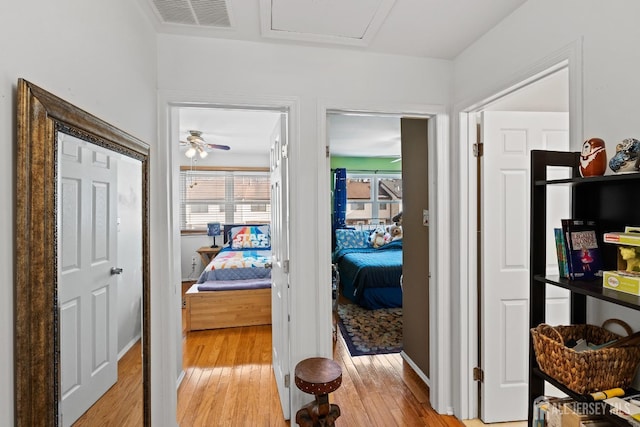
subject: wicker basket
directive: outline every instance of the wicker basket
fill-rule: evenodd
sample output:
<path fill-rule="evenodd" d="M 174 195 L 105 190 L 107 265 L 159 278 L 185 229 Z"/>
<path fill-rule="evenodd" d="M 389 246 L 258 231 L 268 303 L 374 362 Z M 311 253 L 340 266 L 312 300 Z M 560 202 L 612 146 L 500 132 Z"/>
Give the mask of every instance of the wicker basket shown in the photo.
<path fill-rule="evenodd" d="M 546 324 L 541 324 L 531 330 L 536 359 L 541 370 L 579 395 L 618 387 L 625 388 L 629 387 L 633 379 L 640 360 L 640 346 L 608 348 L 578 352 L 566 347 L 564 343 L 569 340 L 585 339 L 588 343 L 602 344 L 622 337 L 605 329 L 608 323 L 617 323 L 624 327 L 629 336 L 632 329 L 623 321 L 616 319 L 608 319 L 601 327 L 585 324 L 553 327 Z"/>

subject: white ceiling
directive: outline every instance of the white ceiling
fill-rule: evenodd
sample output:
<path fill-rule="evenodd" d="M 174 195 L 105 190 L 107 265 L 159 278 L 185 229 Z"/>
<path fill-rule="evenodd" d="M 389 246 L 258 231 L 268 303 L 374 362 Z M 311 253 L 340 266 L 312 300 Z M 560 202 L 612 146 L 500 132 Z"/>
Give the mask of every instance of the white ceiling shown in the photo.
<path fill-rule="evenodd" d="M 447 59 L 452 59 L 527 0 L 212 0 L 138 0 L 149 15 L 158 32 L 251 41 L 265 43 L 291 43 L 313 46 L 353 49 L 361 51 Z M 277 119 L 277 113 L 240 111 L 205 108 L 183 108 L 180 112 L 180 135 L 183 140 L 190 130 L 200 130 L 207 142 L 229 145 L 235 154 L 267 152 L 269 145 L 268 139 Z M 396 157 L 400 156 L 399 118 L 359 115 L 333 115 L 329 118 L 327 131 L 332 155 L 353 156 Z M 535 90 L 534 94 L 540 98 L 541 90 Z M 544 94 L 540 99 L 552 99 Z M 510 102 L 523 103 L 512 98 Z M 552 93 L 559 93 L 556 86 Z"/>
<path fill-rule="evenodd" d="M 362 51 L 447 59 L 452 59 L 527 0 L 241 0 L 138 0 L 154 24 L 157 32 L 272 43 L 282 42 L 321 46 L 345 46 Z"/>
<path fill-rule="evenodd" d="M 270 145 L 269 138 L 275 127 L 281 113 L 270 111 L 235 110 L 235 109 L 183 107 L 179 109 L 179 129 L 180 139 L 184 142 L 190 130 L 198 130 L 202 132 L 202 138 L 209 143 L 226 145 L 230 146 L 234 155 L 250 155 L 258 153 L 268 153 Z M 220 151 L 215 154 L 221 157 L 225 155 L 225 151 Z M 183 147 L 184 152 L 187 147 Z"/>

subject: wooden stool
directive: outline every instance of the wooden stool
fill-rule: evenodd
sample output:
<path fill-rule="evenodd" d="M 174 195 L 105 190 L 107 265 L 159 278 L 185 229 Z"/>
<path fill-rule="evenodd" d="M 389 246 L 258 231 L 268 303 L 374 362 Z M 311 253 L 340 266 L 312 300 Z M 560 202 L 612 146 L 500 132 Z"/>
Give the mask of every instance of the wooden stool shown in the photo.
<path fill-rule="evenodd" d="M 296 365 L 295 370 L 295 383 L 298 388 L 304 392 L 315 395 L 315 400 L 304 406 L 296 413 L 296 422 L 299 426 L 306 427 L 335 426 L 335 420 L 340 416 L 340 409 L 338 405 L 334 404 L 329 404 L 328 393 L 335 391 L 340 387 L 342 380 L 342 371 L 338 363 L 328 358 L 316 357 L 303 360 Z"/>

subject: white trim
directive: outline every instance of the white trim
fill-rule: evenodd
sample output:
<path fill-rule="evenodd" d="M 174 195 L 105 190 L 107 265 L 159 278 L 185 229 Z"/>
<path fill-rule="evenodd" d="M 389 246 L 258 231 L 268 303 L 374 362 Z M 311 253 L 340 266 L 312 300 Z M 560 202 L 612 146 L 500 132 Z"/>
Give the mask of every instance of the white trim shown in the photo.
<path fill-rule="evenodd" d="M 118 354 L 117 357 L 118 361 L 138 342 L 141 338 L 141 334 L 137 334 L 135 337 L 130 340 Z"/>
<path fill-rule="evenodd" d="M 430 121 L 429 128 L 429 139 L 437 142 L 429 154 L 430 193 L 429 202 L 431 217 L 430 232 L 436 235 L 430 241 L 430 328 L 430 375 L 433 385 L 430 390 L 431 404 L 438 413 L 451 413 L 451 396 L 453 372 L 452 365 L 451 299 L 451 282 L 450 278 L 452 265 L 450 260 L 451 248 L 450 200 L 451 188 L 450 180 L 449 115 L 443 112 L 436 115 L 435 127 Z"/>
<path fill-rule="evenodd" d="M 180 295 L 172 284 L 176 272 L 173 262 L 172 232 L 170 228 L 172 211 L 170 195 L 171 183 L 168 172 L 171 150 L 168 142 L 169 116 L 168 106 L 159 95 L 158 101 L 158 136 L 159 142 L 156 150 L 150 150 L 150 190 L 151 254 L 151 276 L 153 281 L 151 296 L 151 352 L 152 356 L 151 379 L 152 420 L 166 420 L 167 425 L 175 425 L 177 411 L 176 372 L 177 338 L 173 332 L 177 327 L 177 311 L 172 303 Z"/>
<path fill-rule="evenodd" d="M 175 419 L 177 398 L 175 386 L 181 382 L 184 372 L 176 361 L 181 359 L 182 346 L 179 333 L 174 333 L 178 320 L 181 288 L 180 273 L 180 259 L 173 254 L 179 253 L 180 235 L 177 214 L 177 178 L 179 146 L 171 142 L 179 138 L 177 111 L 180 107 L 261 109 L 287 112 L 291 166 L 290 167 L 290 194 L 296 194 L 297 168 L 296 163 L 299 163 L 299 99 L 295 97 L 285 97 L 250 95 L 237 95 L 182 91 L 159 91 L 158 97 L 159 113 L 159 143 L 156 151 L 157 161 L 153 169 L 158 180 L 151 182 L 159 188 L 151 193 L 165 202 L 163 211 L 167 213 L 167 233 L 168 241 L 164 242 L 163 236 L 156 236 L 162 242 L 153 254 L 154 263 L 164 264 L 164 270 L 155 274 L 154 288 L 160 295 L 160 303 L 152 307 L 155 313 L 162 313 L 160 338 L 162 342 L 160 351 L 152 353 L 161 360 L 162 392 L 162 402 L 154 401 L 155 404 L 165 408 L 163 413 L 164 419 Z M 296 239 L 290 239 L 290 257 L 292 265 L 290 279 L 293 284 L 302 277 L 295 267 L 295 255 L 300 249 Z M 295 203 L 290 203 L 290 235 L 296 233 L 297 224 Z M 289 306 L 296 305 L 292 299 L 296 294 L 291 292 Z M 295 313 L 291 312 L 293 328 L 299 322 L 295 322 Z M 290 330 L 290 346 L 291 340 L 296 334 Z M 293 372 L 293 366 L 289 366 L 289 372 Z M 292 397 L 294 393 L 290 393 L 290 404 Z M 297 407 L 291 404 L 291 408 Z"/>
<path fill-rule="evenodd" d="M 186 375 L 186 373 L 183 369 L 180 373 L 176 382 L 176 394 L 180 386 Z"/>
<path fill-rule="evenodd" d="M 439 413 L 451 413 L 451 360 L 450 277 L 450 204 L 448 198 L 450 188 L 448 131 L 449 127 L 449 118 L 447 109 L 441 105 L 378 103 L 357 103 L 345 101 L 335 101 L 319 99 L 317 108 L 318 138 L 318 212 L 326 212 L 328 215 L 319 215 L 316 241 L 319 242 L 318 262 L 320 266 L 328 266 L 318 271 L 320 283 L 330 283 L 330 246 L 329 239 L 331 227 L 328 214 L 331 210 L 330 201 L 330 160 L 324 153 L 328 143 L 326 131 L 328 112 L 355 112 L 399 115 L 403 117 L 429 117 L 429 180 L 430 230 L 433 237 L 430 242 L 430 263 L 431 281 L 429 310 L 430 310 L 430 392 L 431 406 Z M 330 325 L 330 295 L 327 287 L 326 295 L 322 294 L 319 306 L 319 315 L 323 323 Z"/>
<path fill-rule="evenodd" d="M 400 354 L 401 356 L 418 376 L 428 387 L 431 387 L 431 382 L 430 380 L 424 373 L 407 354 L 403 351 L 401 351 Z"/>
<path fill-rule="evenodd" d="M 460 325 L 460 340 L 454 344 L 459 350 L 458 370 L 460 374 L 457 383 L 459 389 L 458 402 L 460 412 L 456 415 L 461 419 L 469 419 L 478 417 L 478 388 L 471 375 L 473 367 L 477 365 L 478 338 L 477 333 L 477 287 L 475 249 L 476 245 L 475 222 L 477 213 L 475 201 L 476 171 L 472 150 L 472 146 L 475 141 L 475 120 L 471 115 L 494 101 L 567 66 L 569 73 L 569 110 L 571 147 L 580 147 L 583 135 L 582 78 L 582 39 L 578 39 L 559 50 L 519 71 L 513 76 L 498 83 L 476 98 L 457 103 L 454 107 L 452 133 L 453 140 L 459 139 L 460 143 L 453 146 L 452 156 L 457 159 L 459 194 L 457 202 L 459 214 L 459 251 L 457 255 L 460 265 L 459 289 L 457 305 L 459 309 L 455 323 Z"/>

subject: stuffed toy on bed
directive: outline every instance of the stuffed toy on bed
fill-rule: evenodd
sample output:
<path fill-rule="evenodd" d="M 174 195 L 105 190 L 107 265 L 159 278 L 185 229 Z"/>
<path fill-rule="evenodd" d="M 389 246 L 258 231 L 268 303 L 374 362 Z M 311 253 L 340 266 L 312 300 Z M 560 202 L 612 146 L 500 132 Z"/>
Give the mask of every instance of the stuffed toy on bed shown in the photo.
<path fill-rule="evenodd" d="M 397 225 L 393 225 L 389 227 L 388 228 L 388 232 L 391 236 L 390 241 L 394 241 L 403 239 L 403 234 L 402 227 Z"/>
<path fill-rule="evenodd" d="M 382 246 L 386 243 L 385 240 L 385 233 L 383 229 L 382 228 L 378 228 L 372 232 L 369 239 L 371 244 L 374 248 L 378 248 Z"/>

